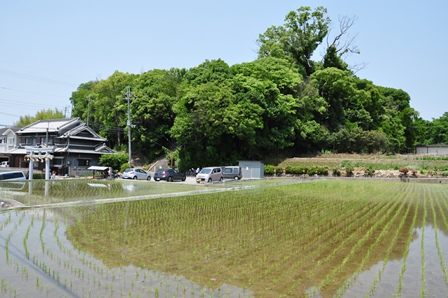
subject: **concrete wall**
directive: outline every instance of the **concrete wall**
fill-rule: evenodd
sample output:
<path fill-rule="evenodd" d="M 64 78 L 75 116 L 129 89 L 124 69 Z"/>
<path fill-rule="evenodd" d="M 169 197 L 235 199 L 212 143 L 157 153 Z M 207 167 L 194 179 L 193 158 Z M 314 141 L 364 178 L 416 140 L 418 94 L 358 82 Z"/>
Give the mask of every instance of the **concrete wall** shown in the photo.
<path fill-rule="evenodd" d="M 416 154 L 420 154 L 441 155 L 448 155 L 448 146 L 438 146 L 430 145 L 428 146 L 417 146 L 416 149 Z"/>

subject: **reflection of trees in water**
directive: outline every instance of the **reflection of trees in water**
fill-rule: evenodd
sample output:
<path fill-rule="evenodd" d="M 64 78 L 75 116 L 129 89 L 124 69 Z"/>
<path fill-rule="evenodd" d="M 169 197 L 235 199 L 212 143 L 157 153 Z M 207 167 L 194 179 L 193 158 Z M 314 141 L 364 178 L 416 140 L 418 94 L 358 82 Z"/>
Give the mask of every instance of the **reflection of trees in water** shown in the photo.
<path fill-rule="evenodd" d="M 204 284 L 210 284 L 215 287 L 225 282 L 252 289 L 258 295 L 281 295 L 290 288 L 295 293 L 302 293 L 313 286 L 321 286 L 320 292 L 325 296 L 333 294 L 355 273 L 367 269 L 384 260 L 401 260 L 408 244 L 409 234 L 415 240 L 418 236 L 413 230 L 421 226 L 424 212 L 421 201 L 429 185 L 415 184 L 340 182 L 326 182 L 315 189 L 311 186 L 289 186 L 260 191 L 205 195 L 195 197 L 153 200 L 97 206 L 94 212 L 86 206 L 76 210 L 83 219 L 82 225 L 72 226 L 70 235 L 87 250 L 100 257 L 111 266 L 131 263 L 180 275 Z M 434 217 L 428 203 L 426 223 L 431 225 Z M 445 211 L 447 205 L 442 205 L 445 209 L 435 208 L 437 221 Z M 412 221 L 416 211 L 417 215 L 415 226 Z M 265 284 L 273 285 L 266 289 Z M 444 226 L 444 235 L 448 227 Z"/>
<path fill-rule="evenodd" d="M 197 297 L 205 285 L 216 288 L 225 283 L 239 288 L 234 290 L 244 297 L 252 295 L 241 290 L 245 286 L 254 291 L 255 296 L 277 297 L 285 293 L 298 297 L 308 290 L 310 294 L 318 293 L 324 297 L 332 296 L 351 283 L 346 295 L 360 297 L 368 293 L 374 279 L 380 277 L 374 296 L 393 297 L 397 288 L 401 268 L 405 268 L 401 295 L 406 296 L 426 286 L 427 297 L 446 292 L 447 286 L 444 281 L 443 262 L 448 263 L 446 230 L 448 215 L 445 188 L 437 185 L 413 184 L 400 189 L 395 183 L 381 183 L 324 182 L 284 187 L 271 187 L 255 190 L 186 197 L 49 209 L 38 208 L 27 211 L 0 213 L 0 260 L 5 259 L 7 245 L 10 262 L 0 267 L 0 274 L 10 289 L 19 289 L 18 294 L 34 291 L 43 294 L 47 285 L 59 285 L 61 290 L 67 289 L 79 296 L 88 296 L 87 289 L 92 289 L 92 294 L 105 296 L 118 294 L 121 289 L 141 293 L 132 284 L 145 284 L 141 297 L 154 294 L 153 290 L 158 286 L 161 296 L 181 296 L 184 284 L 191 295 L 192 279 Z M 65 223 L 68 227 L 70 242 L 66 240 Z M 422 281 L 422 271 L 429 282 L 425 285 Z M 421 252 L 424 245 L 424 262 L 421 261 Z M 189 280 L 179 280 L 176 276 L 184 276 Z M 172 273 L 170 278 L 160 272 Z M 152 271 L 138 267 L 160 269 Z M 27 279 L 20 274 L 30 274 Z M 36 276 L 42 288 L 37 286 Z M 26 251 L 31 257 L 26 260 Z M 439 248 L 436 242 L 438 232 Z"/>
<path fill-rule="evenodd" d="M 100 261 L 77 247 L 76 242 L 70 242 L 66 237 L 66 231 L 64 222 L 82 220 L 81 218 L 73 218 L 71 212 L 76 208 L 59 208 L 53 209 L 38 208 L 24 211 L 0 213 L 0 255 L 1 297 L 116 297 L 120 296 L 139 297 L 155 297 L 156 292 L 164 293 L 166 297 L 186 296 L 182 293 L 203 293 L 205 298 L 211 296 L 209 291 L 202 289 L 195 283 L 178 276 L 170 276 L 158 271 L 154 271 L 131 266 L 108 268 Z M 222 289 L 223 293 L 231 293 L 229 297 L 237 297 L 245 293 L 251 293 L 240 289 L 228 287 Z"/>

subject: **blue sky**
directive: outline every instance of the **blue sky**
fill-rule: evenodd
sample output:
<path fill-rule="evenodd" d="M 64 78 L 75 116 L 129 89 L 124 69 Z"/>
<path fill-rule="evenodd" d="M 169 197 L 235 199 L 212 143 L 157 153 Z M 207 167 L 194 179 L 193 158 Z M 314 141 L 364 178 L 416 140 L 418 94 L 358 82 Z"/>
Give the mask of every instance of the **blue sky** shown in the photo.
<path fill-rule="evenodd" d="M 253 61 L 257 56 L 257 37 L 269 27 L 283 25 L 285 14 L 302 6 L 325 6 L 333 23 L 333 31 L 338 30 L 338 19 L 343 16 L 356 17 L 357 21 L 349 32 L 351 36 L 357 35 L 354 42 L 361 54 L 347 57 L 348 64 L 365 64 L 364 68 L 357 72 L 357 76 L 370 80 L 377 85 L 405 90 L 411 97 L 411 106 L 419 112 L 421 117 L 427 120 L 441 117 L 448 109 L 446 91 L 448 62 L 446 58 L 448 47 L 445 31 L 448 27 L 448 2 L 441 0 L 430 0 L 425 2 L 397 0 L 393 1 L 348 1 L 234 0 L 220 1 L 192 0 L 188 1 L 174 0 L 160 1 L 136 0 L 120 1 L 114 0 L 76 1 L 44 0 L 40 1 L 24 0 L 1 0 L 0 8 L 0 125 L 11 125 L 24 115 L 34 116 L 40 109 L 57 108 L 70 115 L 70 95 L 80 84 L 97 79 L 106 79 L 115 71 L 131 73 L 141 73 L 153 69 L 188 68 L 195 67 L 205 61 L 220 58 L 230 65 Z M 318 50 L 313 60 L 320 60 L 323 52 Z"/>

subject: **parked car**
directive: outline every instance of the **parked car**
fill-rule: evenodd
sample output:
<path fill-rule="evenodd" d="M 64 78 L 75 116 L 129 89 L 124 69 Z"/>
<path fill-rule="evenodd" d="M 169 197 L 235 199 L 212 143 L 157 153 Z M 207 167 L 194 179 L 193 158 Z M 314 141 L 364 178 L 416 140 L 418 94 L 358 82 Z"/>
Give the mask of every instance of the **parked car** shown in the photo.
<path fill-rule="evenodd" d="M 9 167 L 9 165 L 8 161 L 4 161 L 0 162 L 0 167 Z"/>
<path fill-rule="evenodd" d="M 128 168 L 123 172 L 122 177 L 123 179 L 146 180 L 151 180 L 151 175 L 145 171 L 139 168 Z"/>
<path fill-rule="evenodd" d="M 223 179 L 229 179 L 240 180 L 242 177 L 242 172 L 241 167 L 237 166 L 226 166 L 223 168 L 223 172 L 222 175 Z"/>
<path fill-rule="evenodd" d="M 10 171 L 8 172 L 0 172 L 0 181 L 9 180 L 26 180 L 27 178 L 23 171 Z"/>
<path fill-rule="evenodd" d="M 222 175 L 222 171 L 221 167 L 206 167 L 201 170 L 196 176 L 196 182 L 199 183 L 203 181 L 208 183 L 212 183 L 214 181 L 221 181 L 223 180 Z"/>
<path fill-rule="evenodd" d="M 154 175 L 154 180 L 156 181 L 165 180 L 168 182 L 173 182 L 174 180 L 185 181 L 186 179 L 186 174 L 184 173 L 178 172 L 177 170 L 171 169 L 160 169 L 156 171 Z"/>

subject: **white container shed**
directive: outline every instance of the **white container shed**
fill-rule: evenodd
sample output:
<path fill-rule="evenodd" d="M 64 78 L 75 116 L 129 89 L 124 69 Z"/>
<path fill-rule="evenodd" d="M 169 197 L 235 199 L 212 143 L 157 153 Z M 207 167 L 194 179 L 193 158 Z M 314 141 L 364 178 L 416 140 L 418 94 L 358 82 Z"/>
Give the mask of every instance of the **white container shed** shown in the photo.
<path fill-rule="evenodd" d="M 264 178 L 264 165 L 262 162 L 258 161 L 239 161 L 239 167 L 241 167 L 243 180 L 244 179 L 260 179 Z"/>

